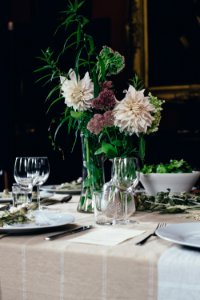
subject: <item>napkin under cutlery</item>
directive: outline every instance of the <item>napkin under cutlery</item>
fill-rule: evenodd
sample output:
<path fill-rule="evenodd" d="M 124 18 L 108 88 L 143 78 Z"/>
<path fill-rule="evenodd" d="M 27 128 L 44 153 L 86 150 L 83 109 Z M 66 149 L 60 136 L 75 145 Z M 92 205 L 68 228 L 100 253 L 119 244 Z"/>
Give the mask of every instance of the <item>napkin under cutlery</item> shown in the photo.
<path fill-rule="evenodd" d="M 145 232 L 143 230 L 131 229 L 127 229 L 116 227 L 111 227 L 101 228 L 97 227 L 91 232 L 87 233 L 83 235 L 76 237 L 70 239 L 71 242 L 81 243 L 92 244 L 110 246 L 114 246 L 127 240 L 137 236 Z"/>
<path fill-rule="evenodd" d="M 65 203 L 71 200 L 72 196 L 73 195 L 67 195 L 53 194 L 52 196 L 41 199 L 41 204 L 46 206 L 60 203 Z"/>

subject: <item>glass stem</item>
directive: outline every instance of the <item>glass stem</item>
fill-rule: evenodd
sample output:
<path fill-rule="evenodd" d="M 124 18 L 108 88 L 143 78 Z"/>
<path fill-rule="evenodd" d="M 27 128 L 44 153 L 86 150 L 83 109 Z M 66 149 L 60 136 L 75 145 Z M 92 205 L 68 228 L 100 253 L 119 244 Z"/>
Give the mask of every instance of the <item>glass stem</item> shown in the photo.
<path fill-rule="evenodd" d="M 37 199 L 38 209 L 40 210 L 41 209 L 40 200 L 40 192 L 39 185 L 37 185 Z"/>

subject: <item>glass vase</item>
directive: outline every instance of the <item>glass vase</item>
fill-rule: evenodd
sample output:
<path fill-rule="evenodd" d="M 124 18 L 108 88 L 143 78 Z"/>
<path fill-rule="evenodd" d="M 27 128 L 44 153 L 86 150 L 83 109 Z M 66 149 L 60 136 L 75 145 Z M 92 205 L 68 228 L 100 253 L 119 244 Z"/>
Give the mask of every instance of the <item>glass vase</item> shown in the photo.
<path fill-rule="evenodd" d="M 122 223 L 126 224 L 130 222 L 130 218 L 134 213 L 136 209 L 135 204 L 136 195 L 135 190 L 139 182 L 139 174 L 137 171 L 137 159 L 133 157 L 128 157 L 126 158 L 114 158 L 112 168 L 112 176 L 110 181 L 104 184 L 102 192 L 95 195 L 95 219 L 97 224 L 113 224 Z"/>
<path fill-rule="evenodd" d="M 94 213 L 94 204 L 93 202 L 94 198 L 94 194 L 102 190 L 102 188 L 105 182 L 104 171 L 104 161 L 103 156 L 94 154 L 95 150 L 95 146 L 97 142 L 95 138 L 89 137 L 81 133 L 82 155 L 82 159 L 83 163 L 82 168 L 82 183 L 81 194 L 77 209 L 80 212 Z"/>

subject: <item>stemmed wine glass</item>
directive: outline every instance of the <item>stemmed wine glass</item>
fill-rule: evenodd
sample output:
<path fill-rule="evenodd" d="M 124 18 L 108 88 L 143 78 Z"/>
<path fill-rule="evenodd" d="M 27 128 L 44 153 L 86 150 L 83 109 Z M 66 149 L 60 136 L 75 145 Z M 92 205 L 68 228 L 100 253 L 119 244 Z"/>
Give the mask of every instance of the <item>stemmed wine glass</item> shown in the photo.
<path fill-rule="evenodd" d="M 40 186 L 44 184 L 47 180 L 49 176 L 50 172 L 50 167 L 49 162 L 47 157 L 33 157 L 31 163 L 31 171 L 34 175 L 35 173 L 33 180 L 33 186 L 36 186 L 37 188 L 37 199 L 38 207 L 39 211 L 41 209 L 40 200 Z"/>
<path fill-rule="evenodd" d="M 14 167 L 14 177 L 17 184 L 26 192 L 27 192 L 27 198 L 28 196 L 28 192 L 31 191 L 30 193 L 32 194 L 33 182 L 36 175 L 34 169 L 33 171 L 31 166 L 32 166 L 31 162 L 33 158 L 29 157 L 16 157 Z M 30 203 L 31 199 L 26 199 L 28 203 L 29 201 Z"/>

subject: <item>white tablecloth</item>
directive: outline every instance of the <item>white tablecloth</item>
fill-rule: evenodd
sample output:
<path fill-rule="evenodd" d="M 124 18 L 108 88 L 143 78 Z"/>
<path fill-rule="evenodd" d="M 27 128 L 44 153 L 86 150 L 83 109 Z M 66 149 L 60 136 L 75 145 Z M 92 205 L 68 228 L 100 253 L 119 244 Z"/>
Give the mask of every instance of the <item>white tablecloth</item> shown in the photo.
<path fill-rule="evenodd" d="M 137 236 L 115 246 L 110 246 L 80 243 L 71 241 L 75 236 L 66 236 L 49 242 L 44 239 L 47 233 L 42 233 L 37 235 L 15 236 L 6 237 L 0 240 L 0 300 L 7 300 L 88 300 L 165 300 L 163 294 L 173 286 L 181 296 L 181 291 L 185 291 L 183 284 L 187 281 L 189 290 L 196 293 L 199 276 L 199 267 L 200 255 L 199 251 L 194 251 L 194 255 L 190 250 L 175 246 L 166 241 L 153 237 L 143 246 L 135 246 L 136 241 L 142 236 Z M 158 222 L 182 222 L 188 220 L 185 215 L 161 215 L 154 213 L 138 213 L 132 218 L 138 221 L 128 226 L 135 230 L 145 230 L 144 235 L 153 229 Z M 78 197 L 74 197 L 69 203 L 50 206 L 48 209 L 70 213 L 75 216 L 77 224 L 90 224 L 95 222 L 92 214 L 83 214 L 76 211 Z M 197 276 L 191 276 L 191 283 L 188 279 L 188 269 Z M 167 298 L 171 300 L 179 299 L 184 300 L 193 298 L 174 298 L 174 293 L 172 297 Z M 80 236 L 84 233 L 78 233 L 76 237 Z M 177 270 L 177 276 L 173 271 Z"/>

